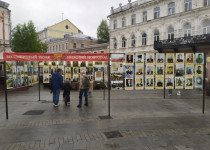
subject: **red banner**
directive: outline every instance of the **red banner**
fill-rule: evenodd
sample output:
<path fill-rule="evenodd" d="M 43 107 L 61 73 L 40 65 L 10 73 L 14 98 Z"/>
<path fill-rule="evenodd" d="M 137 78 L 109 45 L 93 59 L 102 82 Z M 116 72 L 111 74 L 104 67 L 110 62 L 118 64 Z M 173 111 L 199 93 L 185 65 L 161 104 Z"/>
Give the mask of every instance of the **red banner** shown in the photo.
<path fill-rule="evenodd" d="M 3 59 L 6 61 L 108 61 L 109 59 L 109 54 L 107 53 L 12 53 L 4 52 L 3 55 Z"/>

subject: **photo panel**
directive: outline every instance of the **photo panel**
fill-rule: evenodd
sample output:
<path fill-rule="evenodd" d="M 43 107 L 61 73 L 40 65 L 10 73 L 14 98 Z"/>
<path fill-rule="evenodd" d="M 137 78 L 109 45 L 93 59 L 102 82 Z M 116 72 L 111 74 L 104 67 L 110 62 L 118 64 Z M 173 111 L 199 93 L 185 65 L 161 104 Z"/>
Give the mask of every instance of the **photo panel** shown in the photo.
<path fill-rule="evenodd" d="M 185 70 L 185 75 L 188 76 L 194 76 L 194 65 L 186 65 Z"/>
<path fill-rule="evenodd" d="M 154 64 L 154 53 L 146 53 L 146 64 Z"/>
<path fill-rule="evenodd" d="M 51 66 L 56 67 L 57 67 L 57 62 L 56 61 L 52 61 L 51 64 Z"/>
<path fill-rule="evenodd" d="M 91 61 L 86 62 L 88 63 L 88 67 L 93 67 L 93 62 Z"/>
<path fill-rule="evenodd" d="M 203 76 L 196 76 L 195 79 L 195 88 L 203 88 Z"/>
<path fill-rule="evenodd" d="M 49 74 L 44 74 L 43 77 L 43 83 L 50 83 Z"/>
<path fill-rule="evenodd" d="M 174 55 L 175 57 L 174 53 L 167 53 L 166 56 L 166 63 L 169 64 L 174 64 Z"/>
<path fill-rule="evenodd" d="M 136 66 L 140 65 L 144 65 L 144 53 L 136 53 L 135 56 Z"/>
<path fill-rule="evenodd" d="M 123 90 L 123 81 L 118 81 L 120 80 L 116 81 L 118 80 L 114 81 L 111 81 L 111 89 L 114 90 Z"/>
<path fill-rule="evenodd" d="M 184 69 L 184 65 L 179 64 L 181 65 L 176 65 L 175 76 L 178 77 L 183 77 L 185 72 Z"/>
<path fill-rule="evenodd" d="M 147 65 L 146 68 L 146 75 L 149 76 L 154 76 L 154 66 L 152 65 Z"/>
<path fill-rule="evenodd" d="M 136 90 L 140 89 L 144 89 L 144 78 L 142 77 L 136 77 L 135 80 L 135 88 Z"/>
<path fill-rule="evenodd" d="M 64 65 L 64 61 L 59 61 L 57 62 L 58 66 L 59 67 L 65 66 Z"/>
<path fill-rule="evenodd" d="M 148 89 L 154 89 L 154 77 L 146 77 L 146 82 L 145 80 L 146 84 L 145 82 L 145 88 Z"/>
<path fill-rule="evenodd" d="M 92 67 L 86 67 L 86 74 L 89 75 L 93 75 L 94 71 L 94 68 Z"/>
<path fill-rule="evenodd" d="M 84 61 L 80 62 L 80 67 L 86 67 L 86 63 L 87 62 Z"/>
<path fill-rule="evenodd" d="M 164 64 L 165 62 L 165 54 L 160 53 L 156 53 L 156 63 L 159 64 Z"/>
<path fill-rule="evenodd" d="M 193 89 L 194 86 L 193 83 L 194 78 L 192 77 L 186 77 L 185 80 L 185 89 Z"/>
<path fill-rule="evenodd" d="M 77 67 L 73 67 L 73 73 L 74 75 L 78 75 L 79 73 L 79 68 Z"/>
<path fill-rule="evenodd" d="M 144 66 L 142 65 L 140 66 L 136 66 L 135 70 L 136 74 L 135 72 L 136 77 L 139 76 L 143 76 L 144 74 Z"/>
<path fill-rule="evenodd" d="M 184 89 L 184 78 L 182 77 L 175 77 L 175 89 Z"/>
<path fill-rule="evenodd" d="M 65 74 L 71 74 L 71 67 L 65 67 Z"/>
<path fill-rule="evenodd" d="M 166 75 L 174 76 L 174 65 L 166 65 Z"/>
<path fill-rule="evenodd" d="M 45 75 L 46 74 L 50 74 L 49 69 L 49 67 L 48 66 L 44 66 L 43 69 L 43 74 Z"/>
<path fill-rule="evenodd" d="M 186 53 L 186 64 L 194 64 L 194 53 Z"/>
<path fill-rule="evenodd" d="M 195 56 L 195 64 L 204 64 L 204 53 L 196 53 Z"/>
<path fill-rule="evenodd" d="M 195 75 L 198 76 L 203 75 L 203 71 L 204 67 L 203 69 L 203 64 L 199 65 L 195 65 Z"/>
<path fill-rule="evenodd" d="M 95 74 L 95 81 L 102 81 L 103 79 L 102 75 L 103 77 L 103 75 L 101 71 L 96 71 Z"/>
<path fill-rule="evenodd" d="M 156 76 L 164 76 L 164 65 L 156 65 Z"/>
<path fill-rule="evenodd" d="M 172 77 L 166 77 L 165 80 L 166 83 L 165 84 L 166 89 L 174 89 L 174 78 Z"/>
<path fill-rule="evenodd" d="M 79 62 L 77 61 L 73 61 L 73 67 L 79 67 Z"/>
<path fill-rule="evenodd" d="M 48 61 L 44 61 L 44 66 L 49 66 L 49 62 Z"/>
<path fill-rule="evenodd" d="M 125 78 L 133 78 L 134 76 L 134 66 L 127 66 L 126 64 L 125 69 Z"/>
<path fill-rule="evenodd" d="M 184 53 L 176 53 L 176 64 L 184 64 Z"/>
<path fill-rule="evenodd" d="M 133 78 L 125 78 L 125 90 L 133 90 Z"/>
<path fill-rule="evenodd" d="M 164 89 L 164 77 L 156 77 L 156 89 Z"/>
<path fill-rule="evenodd" d="M 128 65 L 133 65 L 134 63 L 134 54 L 133 53 L 131 54 L 126 54 L 125 57 L 127 58 L 125 58 L 127 66 Z"/>
<path fill-rule="evenodd" d="M 51 74 L 55 73 L 56 71 L 57 73 L 57 66 L 51 66 Z"/>

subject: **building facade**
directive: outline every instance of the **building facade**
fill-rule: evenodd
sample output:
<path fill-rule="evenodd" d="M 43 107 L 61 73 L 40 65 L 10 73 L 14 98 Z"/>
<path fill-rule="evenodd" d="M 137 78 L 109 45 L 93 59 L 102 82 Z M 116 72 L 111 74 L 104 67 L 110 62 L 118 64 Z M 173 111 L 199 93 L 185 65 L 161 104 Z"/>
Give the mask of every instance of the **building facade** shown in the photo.
<path fill-rule="evenodd" d="M 80 48 L 71 49 L 65 52 L 72 53 L 109 53 L 109 45 L 108 43 L 104 43 L 102 44 L 96 44 L 87 46 Z"/>
<path fill-rule="evenodd" d="M 64 38 L 60 38 L 52 39 L 48 42 L 48 52 L 51 53 L 64 52 L 71 51 L 73 49 L 82 48 L 86 47 L 90 45 L 94 45 L 98 43 L 97 39 L 94 38 L 86 35 L 80 34 L 75 34 L 71 35 L 65 35 Z"/>
<path fill-rule="evenodd" d="M 39 32 L 38 31 L 38 36 L 41 41 L 46 43 L 50 41 L 50 39 L 57 38 L 62 38 L 65 36 L 63 35 L 70 34 L 83 34 L 81 30 L 79 29 L 72 23 L 67 19 L 63 21 L 49 27 L 47 27 L 43 30 Z"/>
<path fill-rule="evenodd" d="M 113 53 L 144 52 L 158 52 L 154 48 L 154 41 L 184 37 L 191 36 L 206 34 L 210 34 L 210 0 L 140 0 L 133 2 L 130 0 L 128 0 L 128 4 L 124 6 L 120 3 L 118 8 L 114 9 L 112 6 L 111 13 L 108 17 L 110 18 L 110 52 Z"/>
<path fill-rule="evenodd" d="M 8 51 L 6 52 L 11 51 L 11 23 L 10 14 L 11 12 L 8 7 L 9 7 L 9 4 L 5 2 L 1 1 L 0 2 L 0 53 L 3 52 Z"/>

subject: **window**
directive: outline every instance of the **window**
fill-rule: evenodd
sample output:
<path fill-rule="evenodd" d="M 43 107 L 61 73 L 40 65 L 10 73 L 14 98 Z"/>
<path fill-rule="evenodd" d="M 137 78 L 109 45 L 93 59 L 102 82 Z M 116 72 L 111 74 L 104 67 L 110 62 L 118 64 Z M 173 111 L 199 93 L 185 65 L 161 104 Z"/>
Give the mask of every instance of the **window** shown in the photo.
<path fill-rule="evenodd" d="M 135 35 L 132 35 L 131 42 L 131 46 L 134 47 L 135 47 L 136 40 Z"/>
<path fill-rule="evenodd" d="M 174 28 L 172 27 L 171 26 L 168 30 L 168 40 L 173 41 L 174 39 Z"/>
<path fill-rule="evenodd" d="M 81 44 L 81 47 L 84 48 L 84 44 Z"/>
<path fill-rule="evenodd" d="M 74 43 L 73 48 L 76 48 L 76 43 Z"/>
<path fill-rule="evenodd" d="M 131 23 L 132 25 L 136 24 L 136 14 L 133 14 L 132 16 Z"/>
<path fill-rule="evenodd" d="M 50 53 L 51 51 L 51 46 L 50 48 Z"/>
<path fill-rule="evenodd" d="M 185 6 L 185 11 L 193 10 L 192 9 L 192 0 L 184 0 Z"/>
<path fill-rule="evenodd" d="M 126 38 L 124 36 L 122 39 L 122 47 L 125 48 L 126 46 Z"/>
<path fill-rule="evenodd" d="M 172 15 L 175 14 L 175 3 L 173 2 L 171 3 L 169 3 L 168 6 L 168 15 Z"/>
<path fill-rule="evenodd" d="M 146 42 L 146 40 L 147 36 L 145 32 L 143 35 L 142 33 L 142 45 L 146 45 L 147 40 Z"/>
<path fill-rule="evenodd" d="M 146 22 L 147 20 L 147 11 L 143 12 L 143 22 Z"/>
<path fill-rule="evenodd" d="M 68 43 L 66 43 L 66 49 L 68 49 Z"/>
<path fill-rule="evenodd" d="M 64 44 L 62 44 L 62 50 L 64 50 Z"/>
<path fill-rule="evenodd" d="M 154 8 L 154 19 L 160 18 L 160 9 L 161 8 L 158 7 Z"/>
<path fill-rule="evenodd" d="M 114 49 L 117 49 L 117 41 L 115 37 L 114 40 Z"/>
<path fill-rule="evenodd" d="M 59 45 L 59 51 L 61 51 L 61 45 Z"/>
<path fill-rule="evenodd" d="M 93 53 L 98 53 L 96 51 Z"/>
<path fill-rule="evenodd" d="M 124 16 L 122 19 L 122 27 L 125 27 L 126 25 L 126 18 Z"/>
<path fill-rule="evenodd" d="M 56 44 L 56 53 L 58 50 L 57 48 L 58 48 Z"/>
<path fill-rule="evenodd" d="M 117 20 L 114 20 L 114 29 L 118 28 L 117 27 Z"/>
<path fill-rule="evenodd" d="M 159 31 L 157 29 L 154 33 L 154 41 L 159 41 Z"/>
<path fill-rule="evenodd" d="M 210 6 L 210 0 L 204 0 L 204 6 Z"/>
<path fill-rule="evenodd" d="M 203 34 L 210 34 L 210 20 L 206 20 L 205 22 L 204 20 L 203 27 Z"/>
<path fill-rule="evenodd" d="M 53 45 L 53 53 L 55 51 L 55 47 Z"/>
<path fill-rule="evenodd" d="M 101 51 L 101 53 L 104 53 L 104 51 Z"/>
<path fill-rule="evenodd" d="M 188 22 L 184 27 L 184 37 L 192 36 L 191 35 L 191 26 Z"/>

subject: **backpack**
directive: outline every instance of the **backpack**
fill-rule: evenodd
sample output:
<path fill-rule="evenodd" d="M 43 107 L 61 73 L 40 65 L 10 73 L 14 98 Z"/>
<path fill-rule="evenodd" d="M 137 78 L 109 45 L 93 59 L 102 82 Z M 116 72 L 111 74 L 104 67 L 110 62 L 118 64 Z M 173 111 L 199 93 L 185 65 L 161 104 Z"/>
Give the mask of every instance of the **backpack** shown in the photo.
<path fill-rule="evenodd" d="M 85 89 L 89 89 L 90 87 L 90 82 L 88 78 L 86 77 L 85 77 L 83 85 Z"/>

